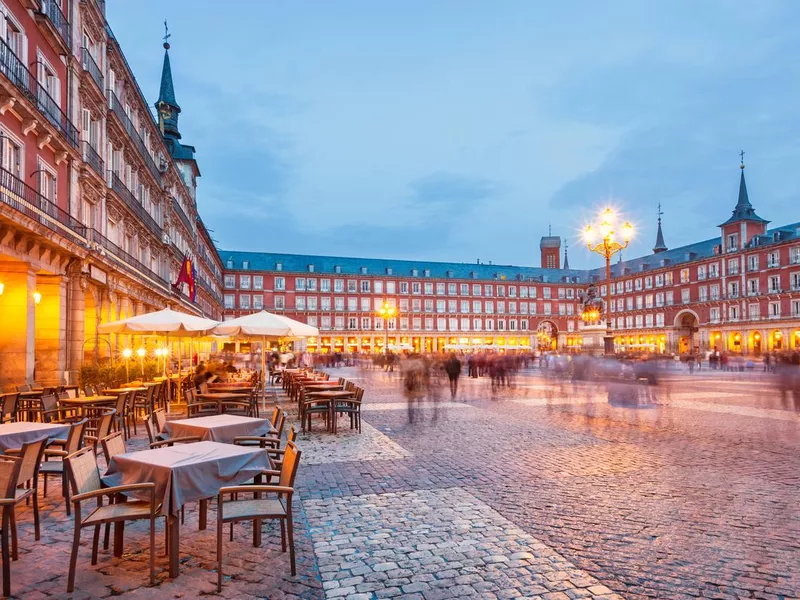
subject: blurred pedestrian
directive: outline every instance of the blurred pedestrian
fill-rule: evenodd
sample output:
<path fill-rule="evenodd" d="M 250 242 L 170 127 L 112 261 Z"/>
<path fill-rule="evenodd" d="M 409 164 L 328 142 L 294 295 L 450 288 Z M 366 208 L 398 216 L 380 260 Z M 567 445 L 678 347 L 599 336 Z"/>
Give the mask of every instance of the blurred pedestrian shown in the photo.
<path fill-rule="evenodd" d="M 457 394 L 458 382 L 461 370 L 461 363 L 455 353 L 451 353 L 450 356 L 444 364 L 444 369 L 448 377 L 451 396 L 451 399 L 455 399 Z"/>

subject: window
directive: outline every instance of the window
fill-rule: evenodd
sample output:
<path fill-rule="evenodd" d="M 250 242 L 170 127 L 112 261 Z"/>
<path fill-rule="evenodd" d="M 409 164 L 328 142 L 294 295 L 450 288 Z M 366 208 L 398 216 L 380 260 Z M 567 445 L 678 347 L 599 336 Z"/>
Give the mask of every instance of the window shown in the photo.
<path fill-rule="evenodd" d="M 768 283 L 768 289 L 769 293 L 777 293 L 781 292 L 780 277 L 779 275 L 769 276 Z"/>
<path fill-rule="evenodd" d="M 263 290 L 263 276 L 253 276 L 253 289 L 256 290 Z"/>
<path fill-rule="evenodd" d="M 386 267 L 385 272 L 386 275 L 391 275 L 393 274 L 393 270 L 392 267 Z"/>
<path fill-rule="evenodd" d="M 800 263 L 800 246 L 790 248 L 789 256 L 789 260 L 790 264 L 796 264 Z"/>
<path fill-rule="evenodd" d="M 334 292 L 337 293 L 342 293 L 344 290 L 344 280 L 340 279 L 336 279 L 335 281 L 334 279 Z"/>
<path fill-rule="evenodd" d="M 480 296 L 481 294 L 481 285 L 479 284 L 474 284 L 473 287 L 472 294 L 475 296 Z"/>
<path fill-rule="evenodd" d="M 249 294 L 239 294 L 239 305 L 240 309 L 250 309 L 251 303 L 251 298 Z"/>
<path fill-rule="evenodd" d="M 653 315 L 651 314 L 646 314 L 645 317 L 645 327 L 649 327 L 647 328 L 653 327 Z"/>
<path fill-rule="evenodd" d="M 536 303 L 531 302 L 530 304 L 529 302 L 529 313 L 532 315 L 536 315 L 537 313 L 537 307 Z"/>
<path fill-rule="evenodd" d="M 664 285 L 664 275 L 662 274 L 657 274 L 655 277 L 655 286 L 658 287 L 663 287 Z"/>
<path fill-rule="evenodd" d="M 347 280 L 347 292 L 350 293 L 357 293 L 357 281 L 355 280 Z"/>
<path fill-rule="evenodd" d="M 517 296 L 517 287 L 515 286 L 509 286 L 508 291 L 508 296 L 512 298 L 516 298 Z"/>
<path fill-rule="evenodd" d="M 748 304 L 748 317 L 753 320 L 756 320 L 760 318 L 760 304 Z"/>
<path fill-rule="evenodd" d="M 424 285 L 424 294 L 427 295 L 432 295 L 433 293 L 433 284 L 429 282 L 425 282 Z"/>
<path fill-rule="evenodd" d="M 717 283 L 716 285 L 711 285 L 710 288 L 710 298 L 712 301 L 719 300 L 720 298 L 720 287 Z"/>
<path fill-rule="evenodd" d="M 235 307 L 235 296 L 231 294 L 228 294 L 224 295 L 224 308 L 227 309 L 234 309 Z"/>
<path fill-rule="evenodd" d="M 285 297 L 283 296 L 275 296 L 274 299 L 274 308 L 277 309 L 281 309 L 281 310 L 285 308 Z"/>
<path fill-rule="evenodd" d="M 342 272 L 341 267 L 342 266 L 336 265 L 334 267 L 334 271 L 336 274 L 340 274 Z"/>
<path fill-rule="evenodd" d="M 307 266 L 309 274 L 310 273 L 313 273 L 315 270 L 315 266 L 312 264 L 310 264 Z"/>
<path fill-rule="evenodd" d="M 343 311 L 344 309 L 344 298 L 342 297 L 335 297 L 334 300 L 334 310 L 337 311 Z"/>
<path fill-rule="evenodd" d="M 643 298 L 641 295 L 637 296 L 636 297 L 636 309 L 641 310 L 643 307 Z"/>
<path fill-rule="evenodd" d="M 416 331 L 417 331 L 421 330 L 422 326 L 422 322 L 421 318 L 417 317 L 416 317 L 412 319 L 412 329 Z"/>
<path fill-rule="evenodd" d="M 431 273 L 429 269 L 425 269 L 424 272 L 424 277 L 430 277 L 430 275 Z"/>
<path fill-rule="evenodd" d="M 690 303 L 690 290 L 689 288 L 685 288 L 681 290 L 681 300 L 683 304 L 687 304 Z"/>
<path fill-rule="evenodd" d="M 298 291 L 305 291 L 306 287 L 306 282 L 305 278 L 296 278 L 295 281 L 295 290 Z"/>
<path fill-rule="evenodd" d="M 488 300 L 484 303 L 486 315 L 487 314 L 493 314 L 494 312 L 494 301 L 490 301 Z M 478 304 L 479 306 L 479 302 L 476 301 Z"/>
<path fill-rule="evenodd" d="M 446 301 L 444 300 L 437 300 L 436 303 L 436 312 L 439 313 L 444 313 L 446 309 Z"/>
<path fill-rule="evenodd" d="M 446 331 L 447 325 L 447 319 L 445 318 L 441 318 L 441 317 L 436 319 L 436 327 L 438 331 Z"/>
<path fill-rule="evenodd" d="M 478 318 L 474 318 L 473 321 L 473 331 L 482 331 L 483 327 L 483 324 L 482 319 Z"/>
<path fill-rule="evenodd" d="M 737 298 L 739 295 L 739 286 L 738 282 L 728 282 L 728 298 Z"/>
<path fill-rule="evenodd" d="M 458 319 L 456 318 L 449 318 L 448 321 L 448 327 L 450 331 L 458 331 Z"/>
<path fill-rule="evenodd" d="M 412 309 L 411 311 L 416 313 L 421 312 L 421 306 L 422 308 L 421 300 L 417 299 L 413 299 L 412 302 Z"/>
<path fill-rule="evenodd" d="M 572 288 L 567 288 L 566 293 L 567 300 L 568 299 L 574 299 L 575 297 L 575 290 Z"/>
<path fill-rule="evenodd" d="M 393 281 L 388 281 L 390 282 L 386 282 L 386 293 L 389 294 L 395 294 L 396 292 L 396 283 Z"/>
<path fill-rule="evenodd" d="M 711 308 L 709 313 L 710 317 L 710 322 L 713 323 L 719 323 L 720 319 L 720 310 L 718 307 L 715 307 Z"/>
<path fill-rule="evenodd" d="M 664 275 L 664 284 L 668 286 L 673 284 L 673 273 L 671 272 L 666 272 Z"/>
<path fill-rule="evenodd" d="M 683 283 L 688 283 L 690 280 L 689 270 L 688 268 L 684 268 L 680 270 L 680 282 Z"/>
<path fill-rule="evenodd" d="M 296 298 L 295 296 L 295 309 L 300 311 L 304 311 L 306 307 L 305 297 L 301 296 L 297 296 Z"/>
<path fill-rule="evenodd" d="M 526 302 L 520 302 L 519 305 L 519 310 L 520 314 L 528 314 L 528 303 Z"/>
<path fill-rule="evenodd" d="M 411 272 L 412 277 L 417 277 L 418 275 L 418 269 L 412 269 Z"/>
<path fill-rule="evenodd" d="M 498 297 L 505 297 L 505 286 L 497 286 L 497 293 Z"/>
<path fill-rule="evenodd" d="M 624 283 L 624 288 L 625 292 L 629 292 L 633 291 L 633 284 L 632 280 L 626 280 Z M 563 297 L 563 289 L 559 289 L 559 297 Z"/>
<path fill-rule="evenodd" d="M 246 270 L 249 269 L 249 262 L 248 260 L 244 260 L 242 263 L 242 269 Z"/>
<path fill-rule="evenodd" d="M 673 291 L 667 291 L 665 294 L 665 302 L 667 306 L 670 306 L 674 304 L 674 295 Z"/>
<path fill-rule="evenodd" d="M 726 251 L 730 252 L 738 250 L 738 234 L 728 234 L 727 238 L 727 244 Z"/>
<path fill-rule="evenodd" d="M 363 266 L 360 268 L 360 272 L 362 275 L 366 275 L 367 273 L 367 267 Z"/>
<path fill-rule="evenodd" d="M 406 282 L 400 282 L 399 287 L 401 295 L 402 294 L 408 294 L 409 290 L 408 283 Z"/>
<path fill-rule="evenodd" d="M 436 286 L 436 294 L 439 295 L 444 295 L 446 290 L 446 286 L 445 283 L 437 283 Z"/>
<path fill-rule="evenodd" d="M 664 325 L 664 313 L 657 313 L 656 316 L 656 326 L 661 327 L 665 326 Z"/>
<path fill-rule="evenodd" d="M 729 320 L 734 321 L 738 321 L 739 317 L 739 307 L 736 305 L 733 305 L 729 306 Z"/>
<path fill-rule="evenodd" d="M 708 273 L 710 278 L 715 278 L 719 276 L 719 263 L 713 263 L 709 265 L 708 266 Z"/>
<path fill-rule="evenodd" d="M 652 289 L 653 287 L 653 279 L 651 276 L 647 276 L 644 281 L 645 285 L 645 289 Z"/>
<path fill-rule="evenodd" d="M 747 257 L 747 267 L 748 271 L 757 271 L 759 267 L 759 259 L 758 255 L 751 255 Z"/>
<path fill-rule="evenodd" d="M 772 251 L 767 256 L 767 268 L 771 268 L 780 266 L 780 255 L 779 251 Z"/>
<path fill-rule="evenodd" d="M 479 300 L 474 300 L 472 304 L 472 311 L 475 313 L 481 313 L 482 311 L 481 301 Z"/>
<path fill-rule="evenodd" d="M 751 279 L 747 281 L 747 292 L 749 296 L 759 295 L 759 279 Z"/>
<path fill-rule="evenodd" d="M 285 279 L 282 277 L 275 277 L 274 282 L 274 289 L 282 291 L 285 290 Z"/>
<path fill-rule="evenodd" d="M 317 288 L 317 279 L 309 278 L 311 279 L 307 279 L 306 283 L 308 292 L 309 291 L 316 292 Z"/>
<path fill-rule="evenodd" d="M 366 280 L 360 282 L 360 289 L 361 293 L 370 293 L 370 281 Z"/>
<path fill-rule="evenodd" d="M 420 294 L 421 292 L 421 286 L 419 282 L 412 282 L 411 291 L 412 294 Z"/>
<path fill-rule="evenodd" d="M 331 317 L 329 316 L 322 316 L 321 320 L 321 324 L 320 328 L 324 330 L 330 330 L 331 328 Z"/>
<path fill-rule="evenodd" d="M 487 331 L 493 331 L 494 329 L 494 319 L 486 319 L 484 323 L 485 329 Z"/>
<path fill-rule="evenodd" d="M 536 298 L 537 296 L 537 288 L 533 287 L 529 287 L 529 297 L 532 298 Z"/>
<path fill-rule="evenodd" d="M 240 289 L 247 290 L 251 289 L 251 276 L 247 275 L 240 275 L 239 278 Z"/>
<path fill-rule="evenodd" d="M 529 321 L 526 319 L 521 319 L 520 322 L 520 330 L 525 331 L 529 330 Z"/>
<path fill-rule="evenodd" d="M 347 300 L 347 310 L 351 312 L 354 312 L 358 310 L 358 298 L 356 297 L 348 297 Z"/>
<path fill-rule="evenodd" d="M 358 318 L 356 317 L 349 317 L 348 320 L 347 325 L 348 323 L 348 329 L 353 330 L 359 329 L 358 328 Z"/>
<path fill-rule="evenodd" d="M 406 317 L 401 317 L 400 320 L 400 329 L 404 331 L 408 331 L 409 329 L 409 319 Z"/>
<path fill-rule="evenodd" d="M 698 289 L 698 299 L 700 302 L 704 302 L 708 300 L 708 290 L 707 286 L 700 286 Z"/>
<path fill-rule="evenodd" d="M 326 296 L 322 296 L 320 300 L 320 306 L 321 310 L 325 311 L 329 311 L 331 308 L 331 298 Z"/>
<path fill-rule="evenodd" d="M 551 288 L 547 287 L 545 288 L 543 288 L 543 298 L 548 299 L 552 298 L 551 297 Z"/>
<path fill-rule="evenodd" d="M 230 275 L 226 274 L 224 277 L 224 287 L 227 289 L 234 289 L 235 287 L 235 275 Z"/>
<path fill-rule="evenodd" d="M 375 281 L 373 287 L 375 295 L 376 294 L 382 294 L 384 286 L 382 281 Z"/>
<path fill-rule="evenodd" d="M 307 310 L 312 311 L 316 311 L 318 307 L 318 298 L 315 296 L 310 296 L 312 297 L 307 297 Z"/>
<path fill-rule="evenodd" d="M 505 314 L 506 304 L 504 301 L 498 301 L 496 307 L 497 305 L 497 313 L 501 314 Z"/>
<path fill-rule="evenodd" d="M 633 310 L 633 297 L 628 297 L 624 300 L 626 300 L 626 309 L 629 310 Z"/>
<path fill-rule="evenodd" d="M 424 309 L 426 313 L 430 313 L 433 312 L 433 300 L 429 299 L 425 299 L 424 304 Z"/>
<path fill-rule="evenodd" d="M 460 295 L 469 295 L 469 285 L 467 284 L 460 284 Z"/>
<path fill-rule="evenodd" d="M 409 302 L 407 298 L 401 298 L 399 305 L 401 314 L 409 311 Z"/>
<path fill-rule="evenodd" d="M 448 295 L 456 295 L 457 291 L 457 284 L 453 283 L 448 283 L 447 290 Z"/>
<path fill-rule="evenodd" d="M 697 269 L 697 278 L 700 282 L 701 281 L 706 279 L 706 268 L 703 264 L 703 266 L 698 266 Z"/>
<path fill-rule="evenodd" d="M 369 312 L 371 309 L 370 303 L 370 299 L 368 298 L 361 298 L 360 302 L 361 306 L 361 311 L 364 312 Z"/>
<path fill-rule="evenodd" d="M 543 314 L 546 315 L 551 315 L 551 304 L 549 303 L 544 303 L 543 306 Z M 534 314 L 536 313 L 531 313 Z"/>
<path fill-rule="evenodd" d="M 337 330 L 343 330 L 344 328 L 344 317 L 342 316 L 335 316 L 334 319 L 334 329 Z"/>
<path fill-rule="evenodd" d="M 262 310 L 263 308 L 263 295 L 259 294 L 253 296 L 253 308 L 257 310 Z"/>
<path fill-rule="evenodd" d="M 318 321 L 317 316 L 308 316 L 307 319 L 307 324 L 313 327 L 317 327 L 317 325 Z"/>
<path fill-rule="evenodd" d="M 458 304 L 457 300 L 448 300 L 447 303 L 447 312 L 452 313 L 453 313 L 457 312 L 457 308 Z"/>
<path fill-rule="evenodd" d="M 505 331 L 506 327 L 505 328 L 506 322 L 504 319 L 498 319 L 497 322 L 497 330 L 500 331 Z"/>
<path fill-rule="evenodd" d="M 800 300 L 792 300 L 791 307 L 792 305 L 792 316 L 795 317 L 800 316 Z"/>
<path fill-rule="evenodd" d="M 739 260 L 737 259 L 732 259 L 728 261 L 728 274 L 733 275 L 738 274 L 739 270 Z"/>
<path fill-rule="evenodd" d="M 645 307 L 649 309 L 649 308 L 653 308 L 654 304 L 654 299 L 653 294 L 647 294 L 645 297 Z"/>
<path fill-rule="evenodd" d="M 40 159 L 39 158 L 38 168 L 39 193 L 48 200 L 54 204 L 57 204 L 57 179 L 55 171 Z"/>
<path fill-rule="evenodd" d="M 791 274 L 790 278 L 791 284 L 791 289 L 794 291 L 800 290 L 800 272 L 796 272 Z"/>
<path fill-rule="evenodd" d="M 519 292 L 520 290 L 520 298 L 528 298 L 528 287 L 526 286 L 521 286 Z"/>
<path fill-rule="evenodd" d="M 634 289 L 637 291 L 641 291 L 643 288 L 643 282 L 641 278 L 637 278 L 634 282 Z"/>

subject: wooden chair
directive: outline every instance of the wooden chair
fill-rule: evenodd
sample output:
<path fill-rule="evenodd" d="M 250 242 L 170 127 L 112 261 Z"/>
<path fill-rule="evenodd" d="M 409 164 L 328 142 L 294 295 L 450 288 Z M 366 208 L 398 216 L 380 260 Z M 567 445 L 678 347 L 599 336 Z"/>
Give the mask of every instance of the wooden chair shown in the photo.
<path fill-rule="evenodd" d="M 250 402 L 238 401 L 234 401 L 224 401 L 219 403 L 219 410 L 220 414 L 228 414 L 251 417 L 252 415 L 252 408 Z"/>
<path fill-rule="evenodd" d="M 276 469 L 281 470 L 283 462 L 283 457 L 287 449 L 273 448 L 267 448 L 267 453 Z M 297 433 L 294 425 L 292 425 L 287 435 L 287 444 L 290 442 L 295 443 Z"/>
<path fill-rule="evenodd" d="M 9 540 L 9 533 L 12 529 L 11 525 L 16 502 L 15 493 L 21 464 L 21 460 L 12 456 L 0 455 L 0 510 L 2 510 L 2 529 L 0 546 L 2 550 L 3 596 L 7 597 L 11 595 Z"/>
<path fill-rule="evenodd" d="M 331 411 L 332 401 L 328 399 L 310 397 L 306 397 L 305 392 L 301 390 L 300 401 L 300 415 L 303 433 L 306 431 L 306 423 L 308 427 L 308 431 L 311 431 L 311 417 L 316 414 L 323 416 L 326 423 L 326 428 L 330 430 L 331 424 Z"/>
<path fill-rule="evenodd" d="M 17 418 L 17 405 L 19 397 L 19 393 L 7 393 L 2 398 L 2 406 L 0 406 L 0 423 L 16 422 Z"/>
<path fill-rule="evenodd" d="M 352 398 L 345 398 L 336 400 L 333 408 L 334 416 L 334 432 L 338 427 L 338 417 L 340 414 L 349 415 L 350 419 L 350 428 L 353 429 L 355 427 L 361 434 L 361 412 L 362 400 L 364 392 L 364 388 L 355 388 L 355 396 Z"/>
<path fill-rule="evenodd" d="M 15 510 L 16 505 L 24 501 L 28 502 L 33 501 L 33 507 L 35 540 L 40 540 L 40 524 L 38 494 L 38 478 L 40 465 L 47 441 L 47 435 L 37 440 L 26 443 L 19 449 L 7 449 L 6 454 L 20 458 L 20 462 L 14 498 L 15 502 L 11 510 L 10 519 L 12 546 L 12 560 L 18 560 L 18 549 Z"/>
<path fill-rule="evenodd" d="M 125 439 L 128 439 L 128 434 L 125 421 L 126 415 L 127 400 L 131 392 L 124 392 L 118 394 L 114 409 L 115 409 L 114 422 L 113 424 L 116 431 L 120 431 L 124 433 Z"/>
<path fill-rule="evenodd" d="M 155 392 L 155 386 L 149 386 L 144 393 L 137 392 L 135 395 L 131 415 L 134 431 L 134 435 L 138 434 L 136 427 L 136 421 L 139 414 L 144 415 L 148 415 L 154 410 L 153 401 L 153 396 Z"/>
<path fill-rule="evenodd" d="M 188 443 L 200 441 L 200 438 L 196 436 L 190 436 L 170 438 L 165 438 L 159 437 L 160 433 L 156 429 L 154 422 L 155 417 L 149 415 L 145 421 L 145 425 L 149 441 L 149 447 L 152 449 L 167 446 L 171 446 L 176 443 Z"/>
<path fill-rule="evenodd" d="M 266 448 L 280 448 L 281 439 L 287 416 L 286 412 L 276 407 L 277 417 L 277 424 L 274 420 L 271 424 L 274 432 L 267 433 L 261 436 L 237 436 L 233 438 L 233 444 L 242 446 Z"/>
<path fill-rule="evenodd" d="M 47 497 L 47 484 L 49 476 L 56 476 L 61 478 L 62 482 L 62 493 L 65 499 L 67 516 L 71 515 L 71 509 L 69 499 L 69 488 L 65 469 L 64 459 L 68 456 L 80 450 L 83 445 L 83 440 L 88 420 L 84 418 L 75 423 L 71 424 L 63 449 L 46 448 L 44 452 L 44 460 L 40 466 L 39 473 L 44 477 L 43 496 Z M 60 460 L 52 461 L 48 459 L 57 457 L 62 459 Z"/>
<path fill-rule="evenodd" d="M 223 528 L 225 523 L 231 524 L 242 521 L 253 521 L 253 545 L 258 548 L 261 544 L 261 520 L 280 520 L 282 549 L 285 553 L 288 539 L 292 575 L 296 575 L 296 564 L 293 532 L 292 503 L 295 479 L 301 454 L 293 442 L 287 444 L 282 465 L 280 471 L 271 471 L 267 474 L 275 474 L 279 477 L 277 485 L 245 485 L 225 487 L 221 488 L 217 500 L 218 507 L 217 520 L 217 589 L 221 592 L 223 576 Z M 252 498 L 237 499 L 241 496 L 253 494 Z M 225 496 L 238 498 L 225 501 Z"/>
<path fill-rule="evenodd" d="M 157 514 L 157 507 L 155 499 L 155 484 L 151 482 L 103 488 L 95 455 L 90 448 L 85 448 L 68 456 L 65 461 L 72 491 L 72 501 L 74 505 L 75 521 L 74 535 L 70 559 L 67 589 L 68 593 L 73 592 L 77 559 L 81 530 L 86 527 L 94 527 L 91 565 L 97 564 L 100 525 L 135 520 L 149 519 L 150 551 L 150 585 L 155 584 L 155 522 Z M 123 500 L 123 493 L 134 492 L 149 493 L 149 500 L 123 501 L 103 505 L 103 497 L 112 497 L 116 500 Z M 81 503 L 93 499 L 97 499 L 97 507 L 84 518 Z"/>
<path fill-rule="evenodd" d="M 185 392 L 185 396 L 187 403 L 187 418 L 216 415 L 218 408 L 216 402 L 207 402 L 197 401 L 194 390 L 189 388 Z"/>
<path fill-rule="evenodd" d="M 86 429 L 84 439 L 92 444 L 95 454 L 97 454 L 101 440 L 109 435 L 112 425 L 116 417 L 116 409 L 100 409 L 104 412 L 98 414 L 95 418 L 89 420 Z"/>
<path fill-rule="evenodd" d="M 122 432 L 118 431 L 108 435 L 100 440 L 104 458 L 106 462 L 106 465 L 109 465 L 113 457 L 120 454 L 124 454 L 126 451 L 124 435 Z"/>

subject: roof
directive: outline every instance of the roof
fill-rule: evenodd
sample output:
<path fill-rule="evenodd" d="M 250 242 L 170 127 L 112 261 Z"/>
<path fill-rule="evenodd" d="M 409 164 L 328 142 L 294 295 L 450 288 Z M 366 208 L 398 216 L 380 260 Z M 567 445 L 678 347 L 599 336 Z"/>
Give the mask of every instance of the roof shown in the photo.
<path fill-rule="evenodd" d="M 659 217 L 658 221 L 657 236 L 656 243 L 653 249 L 653 253 L 662 253 L 668 249 L 665 243 L 663 235 L 662 228 L 661 220 Z"/>
<path fill-rule="evenodd" d="M 400 277 L 412 277 L 412 270 L 416 268 L 418 277 L 424 277 L 425 270 L 429 270 L 431 278 L 477 279 L 490 281 L 506 279 L 510 282 L 539 279 L 555 283 L 564 282 L 563 278 L 576 279 L 575 283 L 587 283 L 588 270 L 552 269 L 506 265 L 404 260 L 342 257 L 220 250 L 220 254 L 225 264 L 229 260 L 234 260 L 234 270 L 241 270 L 243 261 L 250 261 L 248 270 L 259 271 L 274 271 L 277 263 L 281 263 L 283 272 L 309 273 L 309 265 L 314 265 L 314 274 L 337 274 L 335 268 L 340 266 L 340 274 L 349 275 L 360 275 L 362 267 L 367 267 L 366 275 L 386 275 L 389 268 L 392 275 Z"/>
<path fill-rule="evenodd" d="M 171 71 L 171 67 L 168 50 L 169 48 L 169 44 L 165 43 L 165 51 L 163 63 L 159 95 L 156 104 L 165 103 L 175 107 L 178 107 L 175 97 L 173 80 Z"/>
<path fill-rule="evenodd" d="M 739 191 L 737 203 L 730 218 L 720 226 L 722 226 L 741 221 L 753 221 L 763 223 L 770 222 L 758 216 L 749 200 L 744 173 L 744 165 L 741 165 L 741 171 Z"/>
<path fill-rule="evenodd" d="M 560 248 L 561 244 L 561 238 L 558 236 L 543 236 L 540 241 L 540 249 L 545 248 Z"/>

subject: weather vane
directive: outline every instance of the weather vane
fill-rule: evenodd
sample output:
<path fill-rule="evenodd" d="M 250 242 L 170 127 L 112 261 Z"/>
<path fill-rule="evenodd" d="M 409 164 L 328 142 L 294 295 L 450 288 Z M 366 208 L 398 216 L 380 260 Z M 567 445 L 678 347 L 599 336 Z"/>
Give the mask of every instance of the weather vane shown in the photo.
<path fill-rule="evenodd" d="M 745 165 L 744 166 L 743 158 L 745 154 L 745 150 L 741 150 L 739 154 L 740 155 L 741 163 L 740 168 L 744 169 Z"/>
<path fill-rule="evenodd" d="M 164 39 L 163 37 L 164 43 L 164 47 L 168 50 L 170 46 L 168 40 L 171 36 L 171 33 L 169 33 L 168 24 L 166 20 L 164 22 L 165 32 Z"/>

